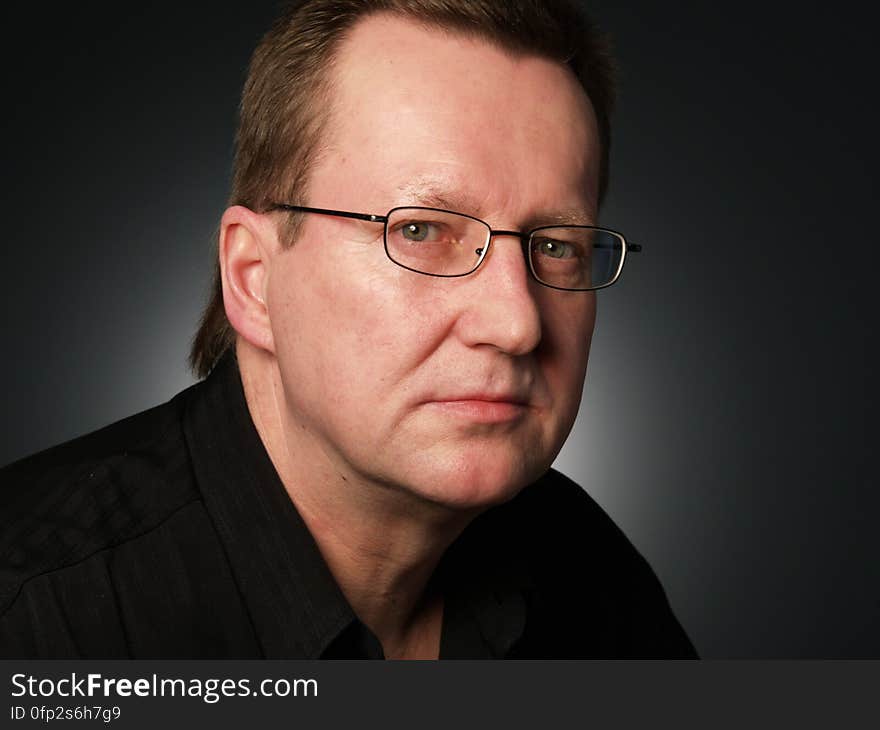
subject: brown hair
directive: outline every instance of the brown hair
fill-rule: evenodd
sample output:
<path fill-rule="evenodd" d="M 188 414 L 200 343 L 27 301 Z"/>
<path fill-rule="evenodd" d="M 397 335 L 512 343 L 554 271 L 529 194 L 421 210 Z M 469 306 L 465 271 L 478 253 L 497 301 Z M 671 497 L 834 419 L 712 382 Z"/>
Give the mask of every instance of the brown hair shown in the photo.
<path fill-rule="evenodd" d="M 329 72 L 337 47 L 356 22 L 373 13 L 390 12 L 429 26 L 439 27 L 479 37 L 512 51 L 540 55 L 570 66 L 592 102 L 597 117 L 602 153 L 599 190 L 600 203 L 608 185 L 610 136 L 609 119 L 614 99 L 614 72 L 606 39 L 570 0 L 296 0 L 289 2 L 253 54 L 242 96 L 229 205 L 242 205 L 261 212 L 273 201 L 305 204 L 304 195 L 310 164 L 315 154 L 331 100 L 328 86 Z M 190 364 L 198 377 L 205 377 L 223 353 L 234 344 L 234 332 L 226 317 L 217 263 L 211 298 L 204 312 L 190 352 Z M 294 242 L 299 216 L 288 216 L 280 233 L 283 241 Z"/>

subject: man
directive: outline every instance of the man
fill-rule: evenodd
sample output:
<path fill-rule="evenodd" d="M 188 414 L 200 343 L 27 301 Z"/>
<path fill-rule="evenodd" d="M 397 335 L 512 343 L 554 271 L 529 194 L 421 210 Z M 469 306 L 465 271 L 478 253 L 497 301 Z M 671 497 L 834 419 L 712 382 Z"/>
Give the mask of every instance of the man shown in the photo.
<path fill-rule="evenodd" d="M 609 62 L 595 31 L 565 3 L 312 0 L 292 4 L 256 50 L 244 91 L 232 196 L 220 226 L 217 289 L 196 340 L 192 361 L 206 380 L 162 406 L 6 469 L 0 633 L 3 655 L 54 657 L 386 657 L 390 658 L 694 656 L 650 568 L 583 490 L 549 469 L 572 426 L 579 405 L 596 311 L 596 290 L 616 280 L 629 247 L 619 234 L 597 228 L 598 205 L 607 179 Z"/>

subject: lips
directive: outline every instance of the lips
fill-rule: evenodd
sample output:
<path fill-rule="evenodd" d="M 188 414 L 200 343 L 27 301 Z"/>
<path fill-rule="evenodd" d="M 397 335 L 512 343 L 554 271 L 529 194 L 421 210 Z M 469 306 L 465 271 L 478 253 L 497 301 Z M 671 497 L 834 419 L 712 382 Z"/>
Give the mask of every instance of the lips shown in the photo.
<path fill-rule="evenodd" d="M 465 402 L 469 401 L 495 403 L 508 403 L 525 406 L 529 404 L 528 398 L 512 393 L 473 393 L 469 394 L 465 394 L 433 399 L 436 402 Z"/>
<path fill-rule="evenodd" d="M 432 399 L 425 404 L 430 408 L 445 416 L 470 422 L 486 424 L 511 422 L 521 418 L 525 415 L 529 407 L 528 401 L 518 394 L 506 393 L 468 393 L 447 397 Z"/>

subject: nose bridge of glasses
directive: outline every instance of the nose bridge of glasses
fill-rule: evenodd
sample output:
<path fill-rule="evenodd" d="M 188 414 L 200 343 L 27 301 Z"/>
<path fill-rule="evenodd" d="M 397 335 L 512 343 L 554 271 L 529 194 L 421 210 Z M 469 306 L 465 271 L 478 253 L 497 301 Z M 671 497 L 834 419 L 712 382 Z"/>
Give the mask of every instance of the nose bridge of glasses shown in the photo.
<path fill-rule="evenodd" d="M 529 236 L 528 234 L 518 231 L 499 229 L 498 230 L 490 229 L 487 242 L 487 246 L 494 238 L 501 236 L 501 237 L 506 236 L 518 238 L 523 249 L 525 249 L 525 245 L 528 240 Z M 476 251 L 480 254 L 484 253 L 481 248 Z"/>
<path fill-rule="evenodd" d="M 490 229 L 490 236 L 493 237 L 506 236 L 510 236 L 522 239 L 528 238 L 528 234 L 519 231 L 499 229 L 498 230 Z"/>

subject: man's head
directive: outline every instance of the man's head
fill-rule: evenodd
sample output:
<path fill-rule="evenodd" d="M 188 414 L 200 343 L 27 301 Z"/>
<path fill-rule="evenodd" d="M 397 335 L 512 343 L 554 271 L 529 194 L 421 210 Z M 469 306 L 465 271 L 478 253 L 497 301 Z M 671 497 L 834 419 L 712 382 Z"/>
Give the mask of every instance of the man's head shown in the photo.
<path fill-rule="evenodd" d="M 568 0 L 297 0 L 290 2 L 258 46 L 252 58 L 242 98 L 229 205 L 242 205 L 261 212 L 272 201 L 308 203 L 307 181 L 332 105 L 332 68 L 337 49 L 352 27 L 362 19 L 378 12 L 391 12 L 439 32 L 458 32 L 486 40 L 509 50 L 538 55 L 568 65 L 592 102 L 597 121 L 601 146 L 598 203 L 603 199 L 609 178 L 610 116 L 614 102 L 613 64 L 605 39 L 582 12 Z M 189 358 L 195 373 L 203 378 L 236 339 L 225 314 L 218 267 L 209 300 Z M 293 244 L 300 217 L 292 214 L 281 221 L 283 242 Z"/>
<path fill-rule="evenodd" d="M 595 315 L 595 293 L 552 290 L 531 279 L 518 238 L 498 235 L 478 271 L 464 278 L 433 278 L 396 266 L 385 254 L 381 223 L 308 213 L 292 224 L 288 213 L 269 210 L 273 201 L 382 215 L 397 205 L 422 205 L 451 209 L 483 219 L 495 229 L 522 231 L 554 222 L 595 222 L 607 144 L 602 144 L 604 122 L 564 58 L 477 30 L 464 22 L 443 25 L 405 12 L 371 12 L 348 24 L 306 99 L 315 106 L 280 134 L 314 134 L 309 147 L 288 151 L 265 140 L 270 124 L 253 109 L 243 113 L 233 204 L 223 216 L 220 259 L 224 308 L 242 346 L 263 354 L 277 374 L 276 398 L 290 449 L 322 463 L 324 473 L 393 487 L 440 504 L 469 509 L 505 500 L 548 468 L 572 426 L 579 403 Z M 288 98 L 289 89 L 277 87 L 253 70 L 245 92 L 245 106 L 270 97 Z M 276 171 L 284 180 L 254 177 L 258 156 L 273 148 L 287 161 Z M 429 6 L 441 14 L 459 2 L 358 2 L 356 6 Z M 331 7 L 330 16 L 355 2 L 312 3 Z M 255 68 L 268 63 L 266 42 L 256 55 Z M 481 2 L 460 4 L 472 9 L 496 6 Z M 541 16 L 537 3 L 523 4 Z M 484 22 L 502 22 L 490 14 Z"/>

